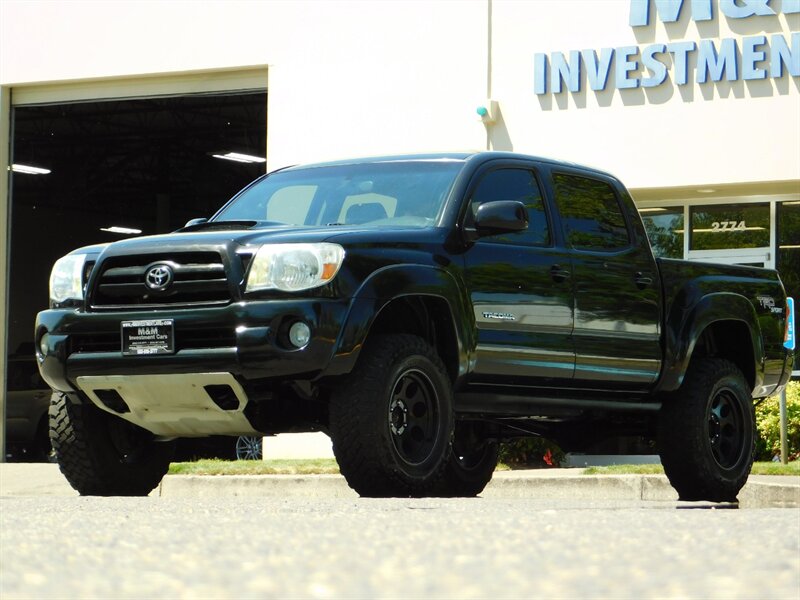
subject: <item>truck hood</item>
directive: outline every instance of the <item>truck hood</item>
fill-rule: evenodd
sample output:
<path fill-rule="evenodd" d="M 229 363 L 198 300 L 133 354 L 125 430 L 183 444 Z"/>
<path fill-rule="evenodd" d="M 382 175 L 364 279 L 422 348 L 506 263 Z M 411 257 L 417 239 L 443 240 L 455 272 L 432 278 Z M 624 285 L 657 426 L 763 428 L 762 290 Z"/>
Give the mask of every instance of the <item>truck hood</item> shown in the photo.
<path fill-rule="evenodd" d="M 122 240 L 103 247 L 98 245 L 96 251 L 102 250 L 104 255 L 126 255 L 148 253 L 155 251 L 197 251 L 214 247 L 254 247 L 270 243 L 313 243 L 329 241 L 341 244 L 384 243 L 433 241 L 441 236 L 441 230 L 432 228 L 341 226 L 309 227 L 295 226 L 271 226 L 266 228 L 180 232 Z"/>

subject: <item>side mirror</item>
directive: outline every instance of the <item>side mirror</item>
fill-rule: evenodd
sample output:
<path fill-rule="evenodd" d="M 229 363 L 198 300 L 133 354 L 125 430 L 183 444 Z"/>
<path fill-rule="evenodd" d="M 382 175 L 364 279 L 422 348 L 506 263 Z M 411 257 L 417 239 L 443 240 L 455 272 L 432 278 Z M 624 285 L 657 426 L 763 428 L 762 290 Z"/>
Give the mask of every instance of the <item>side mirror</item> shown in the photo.
<path fill-rule="evenodd" d="M 190 220 L 185 224 L 184 228 L 186 228 L 206 223 L 209 220 L 206 218 L 195 218 Z"/>
<path fill-rule="evenodd" d="M 475 228 L 479 236 L 516 232 L 528 229 L 528 217 L 526 207 L 520 201 L 494 201 L 485 203 L 479 206 L 475 218 Z"/>

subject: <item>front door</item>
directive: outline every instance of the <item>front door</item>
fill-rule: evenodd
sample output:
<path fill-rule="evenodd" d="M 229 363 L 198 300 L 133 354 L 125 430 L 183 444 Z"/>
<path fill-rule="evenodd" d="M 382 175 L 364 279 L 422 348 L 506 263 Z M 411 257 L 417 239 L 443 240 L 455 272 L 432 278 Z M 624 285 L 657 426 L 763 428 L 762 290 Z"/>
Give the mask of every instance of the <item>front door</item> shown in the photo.
<path fill-rule="evenodd" d="M 571 337 L 573 325 L 573 293 L 569 252 L 554 246 L 551 223 L 545 207 L 537 173 L 533 168 L 506 166 L 483 172 L 472 192 L 467 225 L 481 203 L 499 200 L 519 200 L 528 208 L 529 228 L 523 232 L 482 237 L 465 254 L 465 276 L 474 309 L 478 334 L 476 360 L 470 382 L 502 385 L 546 385 L 572 379 L 574 367 L 574 353 Z"/>

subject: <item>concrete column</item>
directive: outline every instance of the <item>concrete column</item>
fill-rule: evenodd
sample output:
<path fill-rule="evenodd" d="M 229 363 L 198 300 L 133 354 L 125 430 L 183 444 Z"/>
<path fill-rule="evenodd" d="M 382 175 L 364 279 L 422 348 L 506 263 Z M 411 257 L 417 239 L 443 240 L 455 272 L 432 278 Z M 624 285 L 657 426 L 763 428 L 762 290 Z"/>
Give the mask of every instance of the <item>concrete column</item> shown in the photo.
<path fill-rule="evenodd" d="M 11 88 L 1 85 L 0 90 L 0 463 L 5 461 L 6 430 L 5 426 L 6 420 L 7 352 L 8 288 L 10 224 L 9 186 L 10 178 L 10 104 Z"/>

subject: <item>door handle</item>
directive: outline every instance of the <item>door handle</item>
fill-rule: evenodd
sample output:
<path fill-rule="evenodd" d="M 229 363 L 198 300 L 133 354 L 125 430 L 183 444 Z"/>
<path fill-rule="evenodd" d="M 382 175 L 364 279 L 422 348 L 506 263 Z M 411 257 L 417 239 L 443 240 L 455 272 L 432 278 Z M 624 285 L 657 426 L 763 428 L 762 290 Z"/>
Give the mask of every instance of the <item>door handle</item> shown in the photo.
<path fill-rule="evenodd" d="M 643 289 L 649 286 L 653 283 L 653 278 L 641 272 L 637 272 L 634 277 L 636 285 L 639 289 Z"/>
<path fill-rule="evenodd" d="M 569 270 L 563 268 L 557 264 L 551 267 L 550 272 L 552 279 L 557 282 L 562 282 L 570 278 L 570 274 Z"/>

